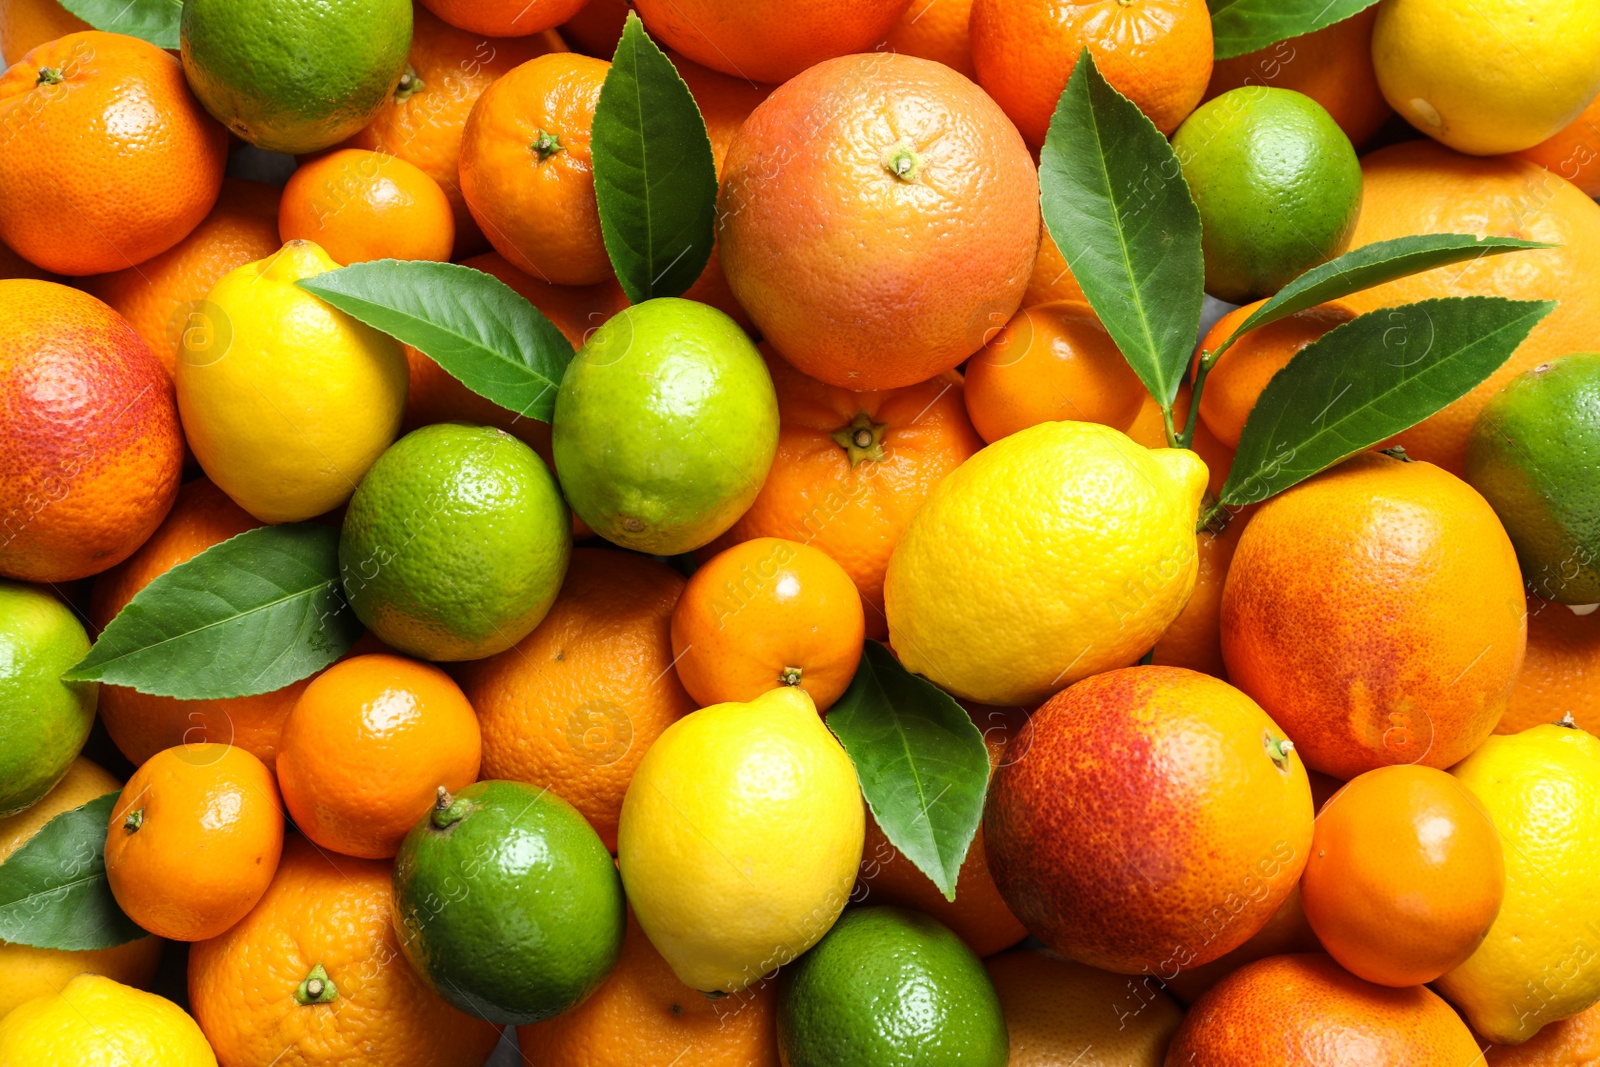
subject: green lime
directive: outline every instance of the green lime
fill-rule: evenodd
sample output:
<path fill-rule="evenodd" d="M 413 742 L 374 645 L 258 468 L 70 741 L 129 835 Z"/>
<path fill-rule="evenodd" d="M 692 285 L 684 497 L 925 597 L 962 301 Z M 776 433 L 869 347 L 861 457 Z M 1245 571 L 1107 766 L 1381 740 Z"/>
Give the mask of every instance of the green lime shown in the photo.
<path fill-rule="evenodd" d="M 181 59 L 191 88 L 208 111 L 244 140 L 267 150 L 299 155 L 333 145 L 365 127 L 392 95 L 405 71 L 412 37 L 413 19 L 411 0 L 184 0 L 180 28 Z"/>
<path fill-rule="evenodd" d="M 881 906 L 846 910 L 826 936 L 792 966 L 780 992 L 778 1024 L 780 1051 L 785 1067 L 1005 1067 L 1010 1044 L 998 996 L 981 960 L 950 929 L 924 914 L 894 907 Z"/>
<path fill-rule="evenodd" d="M 1484 496 L 1500 518 L 1515 547 L 1527 586 L 1540 598 L 1578 606 L 1600 602 L 1600 452 L 1600 352 L 1568 355 L 1518 375 L 1484 407 L 1470 433 L 1465 466 L 1466 480 Z"/>
<path fill-rule="evenodd" d="M 1248 85 L 1222 94 L 1195 110 L 1173 136 L 1172 144 L 1201 216 L 1206 292 L 1224 301 L 1243 303 L 1272 295 L 1303 272 L 1343 253 L 1350 242 L 1361 206 L 1363 174 L 1350 141 L 1324 108 L 1305 95 L 1284 89 Z"/>
<path fill-rule="evenodd" d="M 777 403 L 772 381 L 756 347 L 729 316 L 704 304 L 664 297 L 629 307 L 598 328 L 567 368 L 557 398 L 552 426 L 555 466 L 571 507 L 597 533 L 620 546 L 657 555 L 674 555 L 703 546 L 728 529 L 752 505 L 775 456 L 778 431 Z"/>
<path fill-rule="evenodd" d="M 66 773 L 84 745 L 95 716 L 98 688 L 97 683 L 65 683 L 59 677 L 87 654 L 91 645 L 84 629 L 72 611 L 58 599 L 38 587 L 0 580 L 0 818 L 23 810 L 44 796 Z"/>
<path fill-rule="evenodd" d="M 624 936 L 626 907 L 617 867 L 597 834 L 575 808 L 546 789 L 519 782 L 480 781 L 450 796 L 442 791 L 437 807 L 408 833 L 395 860 L 393 920 L 407 958 L 442 997 L 460 1009 L 495 1023 L 528 1024 L 549 1019 L 579 1004 L 600 985 L 617 960 Z"/>
<path fill-rule="evenodd" d="M 447 423 L 422 427 L 400 439 L 379 457 L 357 487 L 344 518 L 339 548 L 344 590 L 358 618 L 383 642 L 405 653 L 432 660 L 475 660 L 507 649 L 533 630 L 549 611 L 565 575 L 571 551 L 571 521 L 554 478 L 538 455 L 515 437 L 493 428 Z"/>

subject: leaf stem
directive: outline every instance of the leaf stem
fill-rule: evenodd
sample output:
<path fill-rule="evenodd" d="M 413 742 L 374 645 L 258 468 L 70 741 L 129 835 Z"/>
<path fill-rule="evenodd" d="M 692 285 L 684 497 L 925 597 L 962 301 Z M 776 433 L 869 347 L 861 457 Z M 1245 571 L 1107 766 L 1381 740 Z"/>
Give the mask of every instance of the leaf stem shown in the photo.
<path fill-rule="evenodd" d="M 1232 339 L 1231 338 L 1215 351 L 1207 351 L 1202 354 L 1191 392 L 1191 399 L 1184 428 L 1178 439 L 1178 447 L 1192 449 L 1192 444 L 1196 430 L 1201 398 L 1209 373 Z"/>
<path fill-rule="evenodd" d="M 1216 517 L 1224 510 L 1224 506 L 1219 498 L 1202 512 L 1195 528 L 1196 534 L 1205 531 Z"/>
<path fill-rule="evenodd" d="M 1170 403 L 1163 405 L 1161 409 L 1164 431 L 1167 447 L 1172 448 L 1185 447 L 1180 444 L 1175 428 L 1173 417 L 1172 407 Z"/>

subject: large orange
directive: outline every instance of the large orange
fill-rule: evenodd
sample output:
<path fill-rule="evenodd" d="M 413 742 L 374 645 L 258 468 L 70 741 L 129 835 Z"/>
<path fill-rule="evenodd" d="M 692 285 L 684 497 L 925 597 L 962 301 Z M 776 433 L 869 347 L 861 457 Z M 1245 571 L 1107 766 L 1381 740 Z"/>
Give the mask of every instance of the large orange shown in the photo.
<path fill-rule="evenodd" d="M 1538 324 L 1508 362 L 1469 394 L 1395 439 L 1412 455 L 1459 474 L 1463 467 L 1467 433 L 1483 406 L 1514 376 L 1543 362 L 1577 351 L 1593 350 L 1600 333 L 1600 289 L 1591 283 L 1600 272 L 1600 206 L 1559 175 L 1516 157 L 1467 157 L 1426 139 L 1387 147 L 1363 158 L 1364 199 L 1351 248 L 1413 234 L 1450 232 L 1518 237 L 1557 245 L 1549 249 L 1516 253 L 1440 268 L 1350 295 L 1343 300 L 1360 312 L 1433 298 L 1469 295 L 1560 301 L 1559 306 Z"/>
<path fill-rule="evenodd" d="M 1577 186 L 1587 196 L 1600 198 L 1600 95 L 1569 125 L 1545 141 L 1515 155 L 1545 167 Z"/>
<path fill-rule="evenodd" d="M 975 79 L 969 35 L 969 25 L 972 0 L 912 0 L 911 5 L 888 32 L 884 44 L 893 51 L 943 63 L 970 79 Z"/>
<path fill-rule="evenodd" d="M 459 677 L 483 724 L 483 777 L 522 781 L 547 787 L 581 811 L 613 852 L 623 796 L 644 753 L 669 725 L 697 707 L 672 670 L 671 615 L 685 583 L 675 571 L 646 557 L 608 549 L 576 549 L 558 598 L 541 624 L 515 647 L 492 657 L 462 665 Z"/>
<path fill-rule="evenodd" d="M 805 376 L 768 350 L 767 359 L 779 403 L 780 431 L 776 456 L 756 501 L 732 528 L 703 552 L 710 553 L 755 537 L 782 537 L 826 551 L 852 577 L 863 599 L 867 635 L 881 640 L 887 636 L 882 587 L 889 557 L 918 507 L 943 477 L 984 446 L 965 413 L 961 387 L 953 376 L 895 390 L 853 392 Z"/>
<path fill-rule="evenodd" d="M 3 244 L 0 244 L 0 280 L 16 278 L 24 278 L 49 281 L 62 281 L 60 277 L 31 263 Z"/>
<path fill-rule="evenodd" d="M 140 264 L 181 241 L 210 212 L 220 189 L 228 139 L 225 128 L 207 115 L 190 93 L 179 60 L 155 46 L 130 36 L 85 30 L 39 46 L 0 76 L 0 239 L 33 263 L 60 274 L 87 276 Z"/>
<path fill-rule="evenodd" d="M 11 0 L 0 6 L 0 67 L 8 66 L 39 45 L 71 33 L 91 29 L 90 25 L 65 10 L 57 0 Z"/>
<path fill-rule="evenodd" d="M 625 26 L 626 18 L 632 7 L 630 0 L 589 0 L 579 11 L 559 28 L 560 37 L 575 50 L 587 55 L 608 59 L 613 56 Z"/>
<path fill-rule="evenodd" d="M 1484 1064 L 1488 1067 L 1591 1067 L 1600 1062 L 1600 1004 L 1566 1019 L 1544 1025 L 1529 1041 L 1517 1046 L 1490 1045 L 1484 1052 Z"/>
<path fill-rule="evenodd" d="M 380 259 L 449 261 L 455 242 L 455 225 L 451 204 L 439 184 L 418 167 L 395 155 L 347 147 L 335 150 L 299 166 L 284 188 L 279 216 L 279 234 L 283 241 L 306 240 L 319 244 L 336 262 L 343 265 Z"/>
<path fill-rule="evenodd" d="M 1085 301 L 1086 297 L 1080 285 L 1072 274 L 1064 256 L 1048 231 L 1043 231 L 1039 248 L 1023 301 L 1023 307 L 1063 300 Z"/>
<path fill-rule="evenodd" d="M 1580 728 L 1592 733 L 1600 732 L 1600 612 L 1579 616 L 1563 605 L 1542 601 L 1530 595 L 1527 601 L 1528 635 L 1526 657 L 1511 694 L 1510 705 L 1495 732 L 1513 734 L 1537 725 L 1557 722 L 1569 714 Z"/>
<path fill-rule="evenodd" d="M 911 0 L 635 0 L 635 6 L 651 35 L 692 60 L 726 74 L 757 82 L 782 83 L 824 60 L 872 49 L 906 9 Z"/>
<path fill-rule="evenodd" d="M 1156 664 L 1184 667 L 1226 680 L 1227 673 L 1222 654 L 1220 614 L 1223 588 L 1240 537 L 1252 513 L 1247 510 L 1232 516 L 1220 531 L 1208 528 L 1197 533 L 1198 571 L 1194 590 L 1183 610 L 1154 646 L 1152 662 Z"/>
<path fill-rule="evenodd" d="M 437 996 L 405 961 L 391 923 L 391 864 L 327 854 L 297 835 L 286 840 L 278 870 L 263 898 L 245 918 L 218 937 L 195 944 L 189 953 L 188 990 L 192 1011 L 224 1067 L 482 1067 L 500 1037 L 500 1028 L 459 1012 Z"/>
<path fill-rule="evenodd" d="M 176 496 L 184 450 L 172 382 L 147 345 L 121 316 L 92 296 L 51 282 L 12 278 L 0 282 L 0 451 L 0 575 L 38 582 L 70 581 L 103 571 L 130 556 L 161 522 Z"/>
<path fill-rule="evenodd" d="M 1038 950 L 1022 949 L 993 957 L 985 962 L 999 997 L 1010 1041 L 1009 1067 L 1159 1067 L 1183 1013 L 1152 977 L 1137 978 L 1104 972 Z"/>
<path fill-rule="evenodd" d="M 571 17 L 584 7 L 585 0 L 418 0 L 421 4 L 435 15 L 454 26 L 477 34 L 500 38 L 521 37 L 552 29 Z"/>
<path fill-rule="evenodd" d="M 784 84 L 756 109 L 732 141 L 723 171 L 718 228 L 722 264 L 734 294 L 769 341 L 803 372 L 854 390 L 907 386 L 953 368 L 983 344 L 992 325 L 1001 325 L 1017 310 L 1036 261 L 1040 229 L 1037 174 L 1025 145 L 999 108 L 972 83 L 943 64 L 891 53 L 877 53 L 822 62 Z"/>
<path fill-rule="evenodd" d="M 971 48 L 978 82 L 996 99 L 1033 147 L 1043 144 L 1053 112 L 1083 49 L 1088 49 L 1105 80 L 1137 104 L 1164 134 L 1171 134 L 1200 102 L 1213 68 L 1211 18 L 1205 0 L 973 0 L 970 28 Z"/>

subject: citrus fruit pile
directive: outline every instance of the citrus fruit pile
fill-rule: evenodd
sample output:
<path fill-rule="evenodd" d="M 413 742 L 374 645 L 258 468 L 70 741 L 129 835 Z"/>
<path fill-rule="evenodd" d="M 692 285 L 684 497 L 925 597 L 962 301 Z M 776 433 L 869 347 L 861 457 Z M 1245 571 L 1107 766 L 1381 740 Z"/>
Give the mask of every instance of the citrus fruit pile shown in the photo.
<path fill-rule="evenodd" d="M 1600 4 L 1489 0 L 217 0 L 0 0 L 0 1067 L 1564 1067 L 1600 1063 L 1600 93 Z"/>

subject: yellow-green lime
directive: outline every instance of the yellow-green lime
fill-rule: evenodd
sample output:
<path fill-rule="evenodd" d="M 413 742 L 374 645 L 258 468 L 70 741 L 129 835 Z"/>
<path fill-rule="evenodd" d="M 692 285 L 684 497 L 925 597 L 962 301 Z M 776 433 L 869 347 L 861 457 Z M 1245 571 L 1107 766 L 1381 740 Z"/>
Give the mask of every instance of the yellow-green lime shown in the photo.
<path fill-rule="evenodd" d="M 21 811 L 45 796 L 68 771 L 84 745 L 95 717 L 98 689 L 96 682 L 62 682 L 61 675 L 89 653 L 90 643 L 85 630 L 70 608 L 42 588 L 0 579 L 0 818 Z"/>

